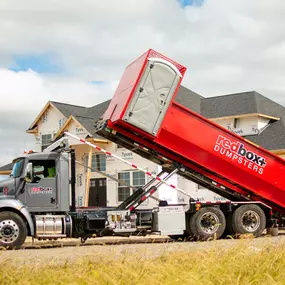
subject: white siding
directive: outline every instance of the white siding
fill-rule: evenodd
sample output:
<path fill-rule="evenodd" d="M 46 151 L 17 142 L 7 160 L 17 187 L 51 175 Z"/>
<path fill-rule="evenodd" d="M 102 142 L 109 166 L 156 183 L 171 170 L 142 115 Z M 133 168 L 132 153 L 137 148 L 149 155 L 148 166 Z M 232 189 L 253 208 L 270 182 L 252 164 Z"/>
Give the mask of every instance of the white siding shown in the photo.
<path fill-rule="evenodd" d="M 35 150 L 39 152 L 41 151 L 42 139 L 42 135 L 48 134 L 52 134 L 52 138 L 62 126 L 66 118 L 62 115 L 61 116 L 60 112 L 52 107 L 49 107 L 45 113 L 43 114 L 39 120 L 38 125 L 38 132 L 35 136 Z"/>
<path fill-rule="evenodd" d="M 213 120 L 213 121 L 231 131 L 241 136 L 244 136 L 258 134 L 259 131 L 269 123 L 269 119 L 261 117 L 255 116 L 256 117 L 238 118 L 236 122 L 236 127 L 234 127 L 234 122 L 235 122 L 234 118 L 217 120 Z"/>
<path fill-rule="evenodd" d="M 258 122 L 258 129 L 260 130 L 267 126 L 270 120 L 267 118 L 259 117 Z"/>
<path fill-rule="evenodd" d="M 87 130 L 80 124 L 73 120 L 71 120 L 68 124 L 68 125 L 65 129 L 65 131 L 69 131 L 68 132 L 77 136 L 80 138 L 85 139 L 88 134 Z M 84 144 L 79 141 L 73 138 L 69 137 L 70 143 L 72 145 L 77 145 Z"/>
<path fill-rule="evenodd" d="M 189 199 L 190 198 L 186 196 L 180 192 L 173 189 L 168 186 L 163 184 L 163 185 L 159 187 L 159 198 L 163 200 L 165 200 L 170 204 L 188 203 Z M 190 181 L 185 178 L 178 175 L 174 175 L 167 181 L 170 183 L 185 191 L 188 195 L 194 196 L 195 194 L 196 188 L 196 184 Z"/>
<path fill-rule="evenodd" d="M 85 192 L 86 184 L 86 171 L 82 165 L 76 164 L 76 206 L 81 207 L 85 206 L 84 205 Z M 85 163 L 84 158 L 85 154 L 89 152 L 89 146 L 85 145 L 74 145 L 73 147 L 75 150 L 76 160 L 83 164 Z"/>

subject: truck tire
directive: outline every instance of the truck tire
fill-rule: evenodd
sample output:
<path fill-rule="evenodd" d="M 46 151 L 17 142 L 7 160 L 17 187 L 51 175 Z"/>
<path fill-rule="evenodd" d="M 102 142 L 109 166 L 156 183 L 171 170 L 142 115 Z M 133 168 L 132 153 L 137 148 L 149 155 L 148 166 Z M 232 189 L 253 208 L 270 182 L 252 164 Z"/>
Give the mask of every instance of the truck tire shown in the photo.
<path fill-rule="evenodd" d="M 258 206 L 253 204 L 249 204 L 247 205 L 243 205 L 237 208 L 234 212 L 232 218 L 232 225 L 233 231 L 237 234 L 252 234 L 256 237 L 260 236 L 264 230 L 266 226 L 266 217 L 264 211 Z"/>
<path fill-rule="evenodd" d="M 19 249 L 25 241 L 25 240 L 27 236 L 27 227 L 25 223 L 21 217 L 17 214 L 13 212 L 10 212 L 6 211 L 4 212 L 0 212 L 0 246 L 4 247 L 7 249 Z"/>
<path fill-rule="evenodd" d="M 189 227 L 191 232 L 193 236 L 199 240 L 219 239 L 223 234 L 225 230 L 226 226 L 226 221 L 225 216 L 222 211 L 218 208 L 214 207 L 203 207 L 198 211 L 190 217 L 189 223 Z"/>

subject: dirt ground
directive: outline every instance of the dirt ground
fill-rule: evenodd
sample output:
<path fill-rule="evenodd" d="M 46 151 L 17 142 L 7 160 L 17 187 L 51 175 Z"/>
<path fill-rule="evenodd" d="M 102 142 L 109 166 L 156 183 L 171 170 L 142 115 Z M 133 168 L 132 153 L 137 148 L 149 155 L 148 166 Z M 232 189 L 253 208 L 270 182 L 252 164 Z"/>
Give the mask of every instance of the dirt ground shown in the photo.
<path fill-rule="evenodd" d="M 24 248 L 20 250 L 8 251 L 4 250 L 0 252 L 0 263 L 5 262 L 13 263 L 18 266 L 24 264 L 40 266 L 40 265 L 73 263 L 71 262 L 79 261 L 83 258 L 90 258 L 97 261 L 104 260 L 113 260 L 122 256 L 122 253 L 130 259 L 134 256 L 145 259 L 154 258 L 169 253 L 180 251 L 189 252 L 189 254 L 195 254 L 195 251 L 205 250 L 209 250 L 214 248 L 224 250 L 236 245 L 241 242 L 245 242 L 250 250 L 257 251 L 269 243 L 278 246 L 278 244 L 285 242 L 285 236 L 281 235 L 276 237 L 263 237 L 246 240 L 236 240 L 228 239 L 215 241 L 201 242 L 175 242 L 171 241 L 166 237 L 159 237 L 155 236 L 145 237 L 117 238 L 119 237 L 97 238 L 88 240 L 84 245 L 80 244 L 80 239 L 76 240 L 65 240 L 49 242 L 43 242 L 36 241 L 33 245 L 31 239 L 27 239 Z"/>

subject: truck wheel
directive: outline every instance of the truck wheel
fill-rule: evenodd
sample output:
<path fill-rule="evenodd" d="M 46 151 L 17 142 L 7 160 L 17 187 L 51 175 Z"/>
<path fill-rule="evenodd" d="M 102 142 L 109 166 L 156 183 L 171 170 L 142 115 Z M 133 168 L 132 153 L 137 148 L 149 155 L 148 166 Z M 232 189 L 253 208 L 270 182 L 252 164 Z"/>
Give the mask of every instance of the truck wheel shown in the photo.
<path fill-rule="evenodd" d="M 261 235 L 264 230 L 266 226 L 266 218 L 264 212 L 259 206 L 253 204 L 249 204 L 247 205 L 243 205 L 236 209 L 233 214 L 232 219 L 232 225 L 233 229 L 236 234 L 252 234 L 257 237 Z"/>
<path fill-rule="evenodd" d="M 8 249 L 18 249 L 21 247 L 25 240 L 27 236 L 27 227 L 25 223 L 21 217 L 17 214 L 13 212 L 9 212 L 7 211 L 5 212 L 0 212 L 0 246 L 4 247 Z"/>
<path fill-rule="evenodd" d="M 194 237 L 201 240 L 207 240 L 211 238 L 219 239 L 223 234 L 225 230 L 226 225 L 226 221 L 225 217 L 223 213 L 219 208 L 213 207 L 203 207 L 193 215 L 190 218 L 189 224 L 190 230 Z"/>

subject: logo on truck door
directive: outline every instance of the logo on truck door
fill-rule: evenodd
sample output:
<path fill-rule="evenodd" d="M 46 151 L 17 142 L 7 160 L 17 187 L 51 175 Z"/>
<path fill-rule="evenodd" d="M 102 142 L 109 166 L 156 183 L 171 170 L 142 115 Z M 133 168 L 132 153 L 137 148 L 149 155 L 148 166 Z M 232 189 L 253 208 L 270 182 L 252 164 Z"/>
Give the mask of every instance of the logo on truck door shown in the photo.
<path fill-rule="evenodd" d="M 52 187 L 33 187 L 31 188 L 30 189 L 30 194 L 52 194 L 52 189 L 53 191 Z"/>
<path fill-rule="evenodd" d="M 233 142 L 229 139 L 219 135 L 214 148 L 215 151 L 240 164 L 260 174 L 262 174 L 265 167 L 267 163 L 265 158 L 247 149 L 244 144 L 237 141 Z"/>

